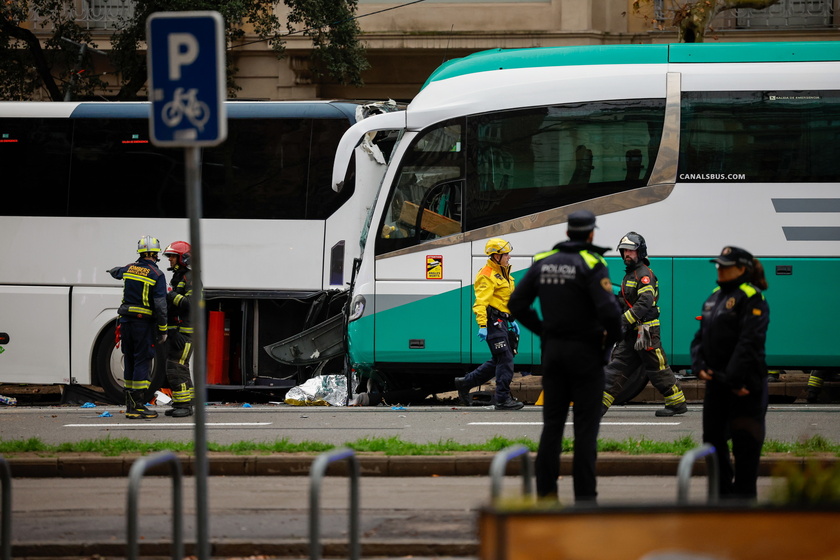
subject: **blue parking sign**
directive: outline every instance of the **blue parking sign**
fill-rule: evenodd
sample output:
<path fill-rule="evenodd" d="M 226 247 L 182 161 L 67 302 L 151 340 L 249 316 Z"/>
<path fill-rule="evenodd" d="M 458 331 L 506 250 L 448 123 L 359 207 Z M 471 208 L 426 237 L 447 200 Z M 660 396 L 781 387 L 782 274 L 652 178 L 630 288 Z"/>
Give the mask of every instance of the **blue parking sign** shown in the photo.
<path fill-rule="evenodd" d="M 147 20 L 147 52 L 149 97 L 151 101 L 150 136 L 153 144 L 164 146 L 214 146 L 225 140 L 227 133 L 227 123 L 224 101 L 226 96 L 224 27 L 222 17 L 218 12 L 209 11 L 153 13 Z"/>

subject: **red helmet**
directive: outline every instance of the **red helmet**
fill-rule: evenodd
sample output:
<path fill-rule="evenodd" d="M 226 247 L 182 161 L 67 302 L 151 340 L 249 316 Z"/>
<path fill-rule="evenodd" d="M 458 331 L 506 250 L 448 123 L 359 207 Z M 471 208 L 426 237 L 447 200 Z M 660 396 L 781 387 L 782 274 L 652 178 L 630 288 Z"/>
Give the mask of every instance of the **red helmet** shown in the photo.
<path fill-rule="evenodd" d="M 178 258 L 177 264 L 183 266 L 190 266 L 191 248 L 190 244 L 184 241 L 176 241 L 169 244 L 164 251 L 164 255 L 168 257 L 171 256 L 177 256 Z"/>

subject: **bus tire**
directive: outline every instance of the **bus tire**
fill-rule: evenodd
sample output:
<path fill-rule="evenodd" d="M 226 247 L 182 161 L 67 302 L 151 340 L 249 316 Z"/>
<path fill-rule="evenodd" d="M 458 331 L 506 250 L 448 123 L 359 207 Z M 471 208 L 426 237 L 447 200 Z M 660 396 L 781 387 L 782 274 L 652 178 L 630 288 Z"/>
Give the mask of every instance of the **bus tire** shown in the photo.
<path fill-rule="evenodd" d="M 633 399 L 641 393 L 649 382 L 643 365 L 630 375 L 629 375 L 626 382 L 619 393 L 615 398 L 612 406 L 625 404 Z"/>
<path fill-rule="evenodd" d="M 123 390 L 124 392 L 123 356 L 122 352 L 115 342 L 116 321 L 111 321 L 103 330 L 98 337 L 94 348 L 92 368 L 92 379 L 94 383 L 103 389 L 109 400 L 120 405 L 124 401 Z M 156 354 L 152 364 L 152 376 L 150 388 L 146 395 L 147 400 L 151 398 L 155 391 L 161 387 L 165 379 L 165 356 L 159 344 L 156 348 Z"/>

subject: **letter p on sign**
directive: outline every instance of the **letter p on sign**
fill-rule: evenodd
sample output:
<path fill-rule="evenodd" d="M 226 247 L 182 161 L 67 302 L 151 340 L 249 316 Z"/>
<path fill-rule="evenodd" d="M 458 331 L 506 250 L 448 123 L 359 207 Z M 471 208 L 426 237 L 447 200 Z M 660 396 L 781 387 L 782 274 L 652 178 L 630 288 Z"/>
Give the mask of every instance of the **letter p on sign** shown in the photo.
<path fill-rule="evenodd" d="M 170 33 L 168 39 L 169 79 L 173 81 L 181 79 L 182 74 L 181 70 L 183 66 L 189 66 L 198 59 L 199 47 L 196 37 L 192 34 L 188 33 Z"/>

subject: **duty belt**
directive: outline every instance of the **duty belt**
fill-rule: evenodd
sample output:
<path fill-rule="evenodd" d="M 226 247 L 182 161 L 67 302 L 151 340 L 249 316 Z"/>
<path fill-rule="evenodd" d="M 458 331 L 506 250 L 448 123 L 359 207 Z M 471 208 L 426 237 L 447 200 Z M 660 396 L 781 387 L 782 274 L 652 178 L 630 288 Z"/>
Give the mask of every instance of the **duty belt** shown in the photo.
<path fill-rule="evenodd" d="M 495 308 L 487 306 L 487 312 L 488 318 L 493 319 L 491 320 L 501 319 L 509 322 L 512 318 L 511 314 L 509 313 L 502 312 Z"/>

